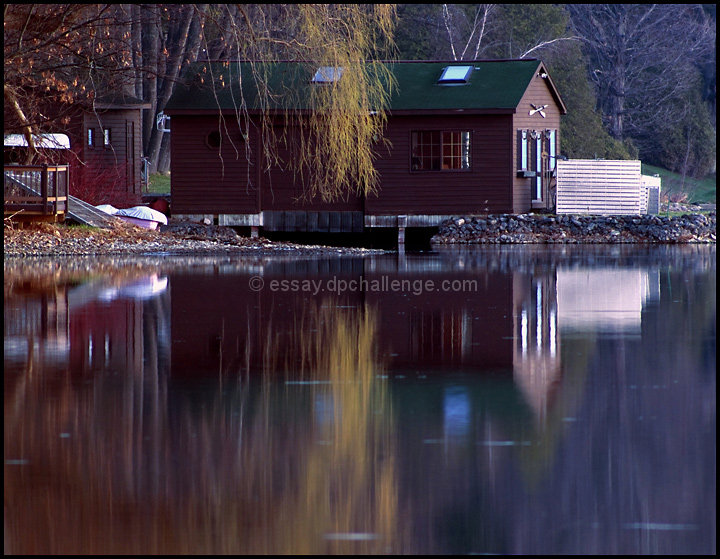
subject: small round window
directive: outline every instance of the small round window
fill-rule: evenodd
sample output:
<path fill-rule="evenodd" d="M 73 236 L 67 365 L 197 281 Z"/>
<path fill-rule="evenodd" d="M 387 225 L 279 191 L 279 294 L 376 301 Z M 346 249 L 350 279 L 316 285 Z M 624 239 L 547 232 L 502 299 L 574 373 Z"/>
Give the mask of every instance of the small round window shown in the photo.
<path fill-rule="evenodd" d="M 213 131 L 208 133 L 205 139 L 207 146 L 211 148 L 219 148 L 221 144 L 221 136 L 219 131 Z"/>

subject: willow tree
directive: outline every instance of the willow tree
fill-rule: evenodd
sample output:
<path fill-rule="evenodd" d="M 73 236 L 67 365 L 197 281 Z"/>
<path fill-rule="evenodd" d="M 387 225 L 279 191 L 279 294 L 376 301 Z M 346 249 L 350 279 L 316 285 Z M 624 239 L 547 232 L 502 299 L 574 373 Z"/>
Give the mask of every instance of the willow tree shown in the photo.
<path fill-rule="evenodd" d="M 155 170 L 160 170 L 167 153 L 167 136 L 155 128 L 155 121 L 176 88 L 198 60 L 252 61 L 250 73 L 237 75 L 234 79 L 253 83 L 259 93 L 265 162 L 277 162 L 277 148 L 285 138 L 275 138 L 272 130 L 278 114 L 290 114 L 302 131 L 303 145 L 293 160 L 295 169 L 304 175 L 308 195 L 330 200 L 354 191 L 371 192 L 378 186 L 372 158 L 382 134 L 392 80 L 385 66 L 365 62 L 391 56 L 396 15 L 393 5 L 339 4 L 11 4 L 4 6 L 4 62 L 5 132 L 24 133 L 32 147 L 33 134 L 45 131 L 62 131 L 69 121 L 68 114 L 81 106 L 91 111 L 98 94 L 121 91 L 141 99 L 153 108 L 144 115 L 143 147 Z M 298 62 L 308 67 L 323 66 L 342 69 L 342 79 L 315 90 L 306 113 L 292 112 L 297 105 L 296 92 L 270 88 L 265 64 L 281 60 Z M 237 120 L 249 126 L 247 100 L 237 98 Z M 226 73 L 213 82 L 222 87 L 229 77 Z"/>
<path fill-rule="evenodd" d="M 208 14 L 207 24 L 203 28 L 203 48 L 207 53 L 221 45 L 224 58 L 253 62 L 238 66 L 247 70 L 231 77 L 226 73 L 209 77 L 214 85 L 224 88 L 239 84 L 238 91 L 243 92 L 243 83 L 251 82 L 256 93 L 253 107 L 242 94 L 235 99 L 236 121 L 249 134 L 251 108 L 259 112 L 263 155 L 267 165 L 285 165 L 295 171 L 305 187 L 304 197 L 330 201 L 356 193 L 369 194 L 376 191 L 379 183 L 374 161 L 378 149 L 384 144 L 383 135 L 393 79 L 388 65 L 374 61 L 392 56 L 395 10 L 392 5 L 344 4 L 272 4 L 228 7 Z M 282 83 L 273 84 L 268 69 L 276 61 L 293 61 L 300 70 L 311 75 L 323 68 L 317 87 L 293 89 Z M 291 148 L 293 156 L 289 162 L 278 159 L 279 147 Z M 221 113 L 219 127 L 227 126 Z M 292 128 L 297 134 L 286 134 Z M 278 119 L 285 125 L 278 128 Z"/>
<path fill-rule="evenodd" d="M 324 201 L 329 201 L 354 189 L 366 195 L 377 190 L 378 178 L 374 165 L 374 151 L 382 135 L 392 88 L 392 75 L 385 64 L 366 62 L 378 51 L 378 39 L 385 40 L 392 35 L 393 11 L 388 5 L 377 5 L 369 9 L 364 5 L 314 5 L 298 4 L 306 43 L 321 68 L 332 68 L 333 75 L 328 83 L 311 89 L 311 113 L 305 122 L 309 133 L 310 149 L 301 149 L 299 164 L 309 170 L 308 192 L 310 196 L 320 195 Z"/>

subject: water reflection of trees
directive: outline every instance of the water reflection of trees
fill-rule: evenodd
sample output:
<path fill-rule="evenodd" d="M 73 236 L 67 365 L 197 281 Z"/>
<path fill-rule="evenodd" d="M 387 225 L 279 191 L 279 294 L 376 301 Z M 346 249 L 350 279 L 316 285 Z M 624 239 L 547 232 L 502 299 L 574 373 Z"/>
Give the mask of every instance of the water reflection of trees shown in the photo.
<path fill-rule="evenodd" d="M 409 312 L 406 299 L 389 306 L 387 295 L 368 301 L 265 299 L 250 320 L 242 313 L 253 305 L 233 306 L 232 290 L 202 274 L 187 278 L 186 294 L 201 285 L 218 293 L 225 326 L 207 328 L 191 313 L 190 331 L 206 346 L 208 338 L 224 331 L 230 342 L 213 346 L 223 353 L 217 376 L 197 374 L 197 363 L 172 360 L 162 345 L 162 325 L 183 317 L 167 298 L 102 307 L 122 315 L 123 325 L 106 324 L 117 340 L 141 339 L 132 356 L 116 342 L 107 354 L 72 365 L 76 352 L 30 355 L 23 369 L 13 362 L 5 377 L 6 551 L 22 553 L 371 553 L 391 551 L 531 553 L 708 551 L 707 535 L 714 536 L 714 466 L 707 456 L 715 441 L 715 254 L 692 246 L 658 251 L 651 267 L 643 249 L 617 246 L 615 255 L 588 249 L 531 259 L 513 250 L 470 253 L 457 261 L 506 298 L 485 296 L 456 303 L 441 297 Z M 565 324 L 568 281 L 591 269 L 611 272 L 616 261 L 633 274 L 609 274 L 598 289 L 631 289 L 631 317 L 615 324 L 587 315 Z M 67 289 L 54 289 L 45 292 L 46 313 L 17 327 L 76 342 L 79 356 L 89 356 L 87 341 L 73 337 L 72 320 L 61 320 Z M 487 339 L 498 344 L 507 369 L 460 368 Z M 384 343 L 419 369 L 380 365 Z M 228 261 L 228 286 L 245 282 L 250 271 Z M 450 359 L 445 371 L 420 367 L 438 356 Z M 497 306 L 491 326 L 477 319 L 488 305 Z M 15 295 L 28 296 L 35 286 L 14 282 Z M 646 527 L 658 522 L 679 528 L 662 531 Z M 477 353 L 474 363 L 487 362 L 488 351 Z M 646 279 L 660 285 L 645 291 Z M 598 318 L 606 309 L 592 306 Z"/>
<path fill-rule="evenodd" d="M 248 382 L 238 376 L 234 385 L 217 383 L 187 389 L 168 383 L 168 375 L 158 374 L 157 367 L 133 360 L 122 374 L 111 370 L 97 371 L 93 379 L 78 383 L 68 374 L 47 373 L 37 361 L 6 387 L 5 449 L 10 465 L 6 465 L 5 491 L 6 505 L 6 551 L 13 553 L 360 553 L 396 552 L 405 546 L 399 528 L 390 403 L 375 350 L 376 318 L 373 313 L 339 309 L 331 304 L 308 307 L 296 335 L 307 349 L 302 375 L 282 381 L 271 375 Z M 278 346 L 264 348 L 266 355 L 278 354 Z"/>

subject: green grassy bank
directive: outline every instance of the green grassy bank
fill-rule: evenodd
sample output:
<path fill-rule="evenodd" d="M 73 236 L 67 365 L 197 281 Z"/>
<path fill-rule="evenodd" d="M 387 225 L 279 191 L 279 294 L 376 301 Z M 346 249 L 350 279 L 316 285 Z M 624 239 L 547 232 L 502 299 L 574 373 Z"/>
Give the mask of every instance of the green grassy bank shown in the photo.
<path fill-rule="evenodd" d="M 701 179 L 697 179 L 690 177 L 685 177 L 684 186 L 681 175 L 661 168 L 645 164 L 642 164 L 642 173 L 645 175 L 653 175 L 658 174 L 661 178 L 662 183 L 661 192 L 664 200 L 666 196 L 678 199 L 675 201 L 682 201 L 683 195 L 686 196 L 685 202 L 692 203 L 716 203 L 716 174 L 713 173 Z"/>
<path fill-rule="evenodd" d="M 152 173 L 149 178 L 148 191 L 149 193 L 160 194 L 170 194 L 171 178 L 170 173 Z"/>

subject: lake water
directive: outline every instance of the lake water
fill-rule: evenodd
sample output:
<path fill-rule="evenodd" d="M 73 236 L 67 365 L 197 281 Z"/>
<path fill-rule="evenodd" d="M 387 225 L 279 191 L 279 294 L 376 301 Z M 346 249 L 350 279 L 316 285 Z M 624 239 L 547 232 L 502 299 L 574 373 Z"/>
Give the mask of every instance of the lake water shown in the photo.
<path fill-rule="evenodd" d="M 5 443 L 5 552 L 15 554 L 369 554 L 715 554 L 716 548 L 716 258 L 715 246 L 590 246 L 483 247 L 361 257 L 171 257 L 6 261 L 4 287 Z"/>

